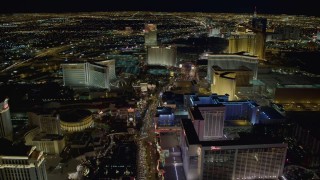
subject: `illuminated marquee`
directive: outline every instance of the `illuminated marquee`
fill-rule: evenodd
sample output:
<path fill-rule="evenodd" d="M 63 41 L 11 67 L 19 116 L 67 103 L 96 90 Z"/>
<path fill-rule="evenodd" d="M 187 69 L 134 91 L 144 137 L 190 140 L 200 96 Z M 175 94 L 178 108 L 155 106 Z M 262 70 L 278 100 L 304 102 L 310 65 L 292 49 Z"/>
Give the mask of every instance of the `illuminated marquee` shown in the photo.
<path fill-rule="evenodd" d="M 133 113 L 134 111 L 134 109 L 130 107 L 131 108 L 127 109 L 128 113 Z"/>
<path fill-rule="evenodd" d="M 213 146 L 211 146 L 211 150 L 215 151 L 216 150 L 221 150 L 221 147 Z"/>

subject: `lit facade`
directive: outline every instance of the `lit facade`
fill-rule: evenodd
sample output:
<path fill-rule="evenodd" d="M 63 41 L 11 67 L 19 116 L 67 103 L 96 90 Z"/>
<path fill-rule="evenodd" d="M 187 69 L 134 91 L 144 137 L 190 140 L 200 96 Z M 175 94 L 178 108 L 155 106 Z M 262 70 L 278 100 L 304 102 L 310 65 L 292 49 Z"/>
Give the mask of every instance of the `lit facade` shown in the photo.
<path fill-rule="evenodd" d="M 146 24 L 145 27 L 144 31 L 145 43 L 146 46 L 156 46 L 157 44 L 157 25 L 155 24 Z"/>
<path fill-rule="evenodd" d="M 291 85 L 286 85 L 288 86 L 283 85 L 276 88 L 275 91 L 274 101 L 275 103 L 284 104 L 292 104 L 296 103 L 303 104 L 320 104 L 320 88 L 310 86 L 302 87 Z"/>
<path fill-rule="evenodd" d="M 307 153 L 303 158 L 302 163 L 304 167 L 312 168 L 316 168 L 319 167 L 320 163 L 320 158 L 319 154 L 320 150 L 320 140 L 319 136 L 317 136 L 319 124 L 317 119 L 310 119 L 306 117 L 307 118 L 299 118 L 299 119 L 295 125 L 294 125 L 292 134 L 298 142 L 300 144 L 304 147 L 308 147 L 308 148 L 311 153 Z"/>
<path fill-rule="evenodd" d="M 219 179 L 223 180 L 224 179 L 278 179 L 282 174 L 286 152 L 286 145 L 282 144 L 270 144 L 266 145 L 260 144 L 255 144 L 251 145 L 242 145 L 227 147 L 217 147 L 213 146 L 207 147 L 203 147 L 200 152 L 204 154 L 203 157 L 202 172 L 201 172 L 203 180 Z"/>
<path fill-rule="evenodd" d="M 195 129 L 196 128 L 190 119 L 182 119 L 182 125 L 183 129 L 181 135 L 180 141 L 182 152 L 183 164 L 185 175 L 188 180 L 208 180 L 217 179 L 221 180 L 238 179 L 277 179 L 282 176 L 285 160 L 287 148 L 287 145 L 275 139 L 268 137 L 257 137 L 253 135 L 242 135 L 239 139 L 231 140 L 222 140 L 204 141 L 199 138 Z"/>
<path fill-rule="evenodd" d="M 172 46 L 166 46 L 168 47 L 162 46 L 153 46 L 148 48 L 148 60 L 147 58 L 148 65 L 157 65 L 170 66 L 174 66 L 176 65 L 177 51 L 176 47 Z"/>
<path fill-rule="evenodd" d="M 36 150 L 42 151 L 49 154 L 60 154 L 64 148 L 65 146 L 65 137 L 61 135 L 55 134 L 49 134 L 41 133 L 40 128 L 38 127 L 33 129 L 32 129 L 25 134 L 24 136 L 26 145 L 34 146 L 38 149 Z"/>
<path fill-rule="evenodd" d="M 245 52 L 252 56 L 256 56 L 260 59 L 265 59 L 265 34 L 261 32 L 233 32 L 229 38 L 229 45 L 228 52 L 231 53 Z"/>
<path fill-rule="evenodd" d="M 232 72 L 216 71 L 217 72 L 213 73 L 213 81 L 211 85 L 211 93 L 224 94 L 228 94 L 231 101 L 232 100 L 235 98 L 236 82 L 236 73 Z"/>
<path fill-rule="evenodd" d="M 39 127 L 40 127 L 40 131 L 49 134 L 61 134 L 60 120 L 58 115 L 56 114 L 48 114 L 44 113 L 42 114 L 40 113 L 28 112 L 28 116 L 29 122 L 31 125 L 35 125 Z"/>
<path fill-rule="evenodd" d="M 253 124 L 259 123 L 259 116 L 260 108 L 258 104 L 257 104 L 253 101 L 248 100 L 244 101 L 229 101 L 228 96 L 224 95 L 219 95 L 213 94 L 209 96 L 187 95 L 185 97 L 185 102 L 186 106 L 190 107 L 194 107 L 198 106 L 199 108 L 206 107 L 221 105 L 225 106 L 225 112 L 224 121 L 230 121 L 245 120 Z"/>
<path fill-rule="evenodd" d="M 110 80 L 114 79 L 115 77 L 115 64 L 114 60 L 106 60 L 108 61 L 90 62 L 67 63 L 60 65 L 62 66 L 63 74 L 63 78 L 64 86 L 76 86 L 74 87 L 82 86 L 86 86 L 102 88 L 110 89 Z"/>
<path fill-rule="evenodd" d="M 208 37 L 221 37 L 221 28 L 219 27 L 215 27 L 217 28 L 210 28 L 208 33 Z"/>
<path fill-rule="evenodd" d="M 251 82 L 253 79 L 253 74 L 251 70 L 245 67 L 241 67 L 238 69 L 223 69 L 217 66 L 213 66 L 211 70 L 212 78 L 211 89 L 211 93 L 222 94 L 228 94 L 230 100 L 234 100 L 235 98 L 235 94 L 237 86 L 238 87 L 247 87 L 251 86 Z"/>
<path fill-rule="evenodd" d="M 64 136 L 58 135 L 50 135 L 46 134 L 46 135 L 41 134 L 37 136 L 36 136 L 30 144 L 37 147 L 37 150 L 39 150 L 49 154 L 60 154 L 66 145 Z"/>
<path fill-rule="evenodd" d="M 7 98 L 2 102 L 0 102 L 0 133 L 0 137 L 5 137 L 11 139 L 12 139 L 12 134 L 13 130 L 12 125 L 10 113 L 10 109 L 9 107 L 8 100 Z"/>
<path fill-rule="evenodd" d="M 75 111 L 70 111 L 60 114 L 60 122 L 61 128 L 63 131 L 72 132 L 82 131 L 83 130 L 93 126 L 94 122 L 93 121 L 92 115 L 90 111 L 82 110 L 77 110 Z"/>
<path fill-rule="evenodd" d="M 62 130 L 66 131 L 71 132 L 81 131 L 92 126 L 93 125 L 93 121 L 92 116 L 88 116 L 90 117 L 87 117 L 83 119 L 79 122 L 67 122 L 61 121 L 61 126 Z"/>
<path fill-rule="evenodd" d="M 213 78 L 212 72 L 212 68 L 213 66 L 217 66 L 221 68 L 222 69 L 233 69 L 233 70 L 237 69 L 241 69 L 243 66 L 251 70 L 253 75 L 253 80 L 257 80 L 259 58 L 254 56 L 241 55 L 233 54 L 213 54 L 203 53 L 200 58 L 202 59 L 206 59 L 208 60 L 207 71 L 207 79 L 211 84 L 212 82 L 212 76 Z"/>
<path fill-rule="evenodd" d="M 31 146 L 19 145 L 12 144 L 12 142 L 4 139 L 0 139 L 0 146 L 5 148 L 0 148 L 0 179 L 5 180 L 48 180 L 44 160 L 44 155 L 42 151 L 37 151 L 35 146 Z"/>
<path fill-rule="evenodd" d="M 156 117 L 155 115 L 154 119 L 154 123 L 158 126 L 174 126 L 176 124 L 175 120 L 174 111 L 173 113 L 173 108 L 169 107 L 157 107 Z"/>
<path fill-rule="evenodd" d="M 219 139 L 223 137 L 223 133 L 226 108 L 224 105 L 220 104 L 216 105 L 206 105 L 204 106 L 200 105 L 189 109 L 191 118 L 195 129 L 200 140 L 208 140 Z"/>
<path fill-rule="evenodd" d="M 115 60 L 111 59 L 107 60 L 94 62 L 97 64 L 102 65 L 108 67 L 108 76 L 111 78 L 109 79 L 114 79 L 116 78 L 115 65 Z"/>

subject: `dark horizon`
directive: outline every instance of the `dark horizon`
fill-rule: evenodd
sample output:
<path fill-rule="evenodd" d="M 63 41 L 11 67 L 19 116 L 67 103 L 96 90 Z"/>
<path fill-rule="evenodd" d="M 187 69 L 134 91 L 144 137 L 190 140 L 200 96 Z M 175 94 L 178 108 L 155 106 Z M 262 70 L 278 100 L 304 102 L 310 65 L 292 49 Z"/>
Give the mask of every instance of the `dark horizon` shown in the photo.
<path fill-rule="evenodd" d="M 215 1 L 197 0 L 199 1 L 191 0 L 186 1 L 178 0 L 138 0 L 134 1 L 126 0 L 118 0 L 113 2 L 105 0 L 79 0 L 81 1 L 71 0 L 66 1 L 60 0 L 11 0 L 0 7 L 0 13 L 56 13 L 79 12 L 92 12 L 115 11 L 149 11 L 172 12 L 191 12 L 226 13 L 253 13 L 255 7 L 257 7 L 258 14 L 284 14 L 295 15 L 320 16 L 320 12 L 311 0 L 307 0 L 298 2 L 294 2 L 287 0 L 278 1 L 276 0 L 262 1 L 248 0 L 244 1 L 228 0 Z"/>

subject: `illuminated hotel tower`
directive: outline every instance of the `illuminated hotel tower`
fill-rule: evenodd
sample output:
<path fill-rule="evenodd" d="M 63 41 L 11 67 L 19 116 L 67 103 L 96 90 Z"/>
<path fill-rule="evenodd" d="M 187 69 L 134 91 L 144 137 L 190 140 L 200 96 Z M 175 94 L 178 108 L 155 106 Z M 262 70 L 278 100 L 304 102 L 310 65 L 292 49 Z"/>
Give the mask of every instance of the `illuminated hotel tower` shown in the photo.
<path fill-rule="evenodd" d="M 253 32 L 249 30 L 250 31 L 239 31 L 233 32 L 229 38 L 229 53 L 232 53 L 245 52 L 252 56 L 256 56 L 260 59 L 265 59 L 265 40 L 264 36 L 262 32 Z"/>
<path fill-rule="evenodd" d="M 244 28 L 246 27 L 239 26 L 236 32 L 232 32 L 230 37 L 229 38 L 229 53 L 233 53 L 244 52 L 248 53 L 249 55 L 256 56 L 260 59 L 265 59 L 265 43 L 266 37 L 267 19 L 265 18 L 257 17 L 257 13 L 256 8 L 255 9 L 250 29 Z"/>
<path fill-rule="evenodd" d="M 0 138 L 0 146 L 6 148 L 0 148 L 0 179 L 3 180 L 48 180 L 45 165 L 45 159 L 44 155 L 42 151 L 37 151 L 35 146 L 27 146 L 23 144 L 14 143 L 4 138 Z"/>
<path fill-rule="evenodd" d="M 207 59 L 208 61 L 207 74 L 207 80 L 211 83 L 213 83 L 212 66 L 217 66 L 223 69 L 228 70 L 232 70 L 241 69 L 242 66 L 246 67 L 252 71 L 252 80 L 256 80 L 257 79 L 258 71 L 258 67 L 259 59 L 256 57 L 244 55 L 230 54 L 215 54 L 203 53 L 200 57 L 200 59 Z"/>
<path fill-rule="evenodd" d="M 224 94 L 228 94 L 230 100 L 234 100 L 235 99 L 236 81 L 236 73 L 231 71 L 231 72 L 227 70 L 225 71 L 218 69 L 219 70 L 214 70 L 213 77 L 213 82 L 211 85 L 211 93 Z"/>
<path fill-rule="evenodd" d="M 62 66 L 63 74 L 63 78 L 64 86 L 82 87 L 85 86 L 93 87 L 104 88 L 110 89 L 110 81 L 115 78 L 115 61 L 113 60 L 105 60 L 107 61 L 85 62 L 81 62 L 67 63 L 60 65 Z"/>
<path fill-rule="evenodd" d="M 144 31 L 145 39 L 145 45 L 148 46 L 156 46 L 157 44 L 157 26 L 154 24 L 146 24 L 145 27 Z"/>
<path fill-rule="evenodd" d="M 174 46 L 153 46 L 148 48 L 148 60 L 147 58 L 148 65 L 156 65 L 171 66 L 175 66 L 176 62 L 177 54 L 177 48 Z"/>
<path fill-rule="evenodd" d="M 12 139 L 12 131 L 13 131 L 11 119 L 9 107 L 8 100 L 8 98 L 7 98 L 2 102 L 0 104 L 0 109 L 1 107 L 0 114 L 0 137 L 5 137 L 11 139 Z"/>

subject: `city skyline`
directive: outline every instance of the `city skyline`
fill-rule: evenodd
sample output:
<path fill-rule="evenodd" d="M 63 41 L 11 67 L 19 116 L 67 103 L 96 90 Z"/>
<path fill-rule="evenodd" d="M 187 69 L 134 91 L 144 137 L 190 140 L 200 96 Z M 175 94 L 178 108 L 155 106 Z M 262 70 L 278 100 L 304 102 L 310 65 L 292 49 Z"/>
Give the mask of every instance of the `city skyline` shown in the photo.
<path fill-rule="evenodd" d="M 150 11 L 173 12 L 201 12 L 224 13 L 252 13 L 256 7 L 259 14 L 284 14 L 297 15 L 320 16 L 320 13 L 314 5 L 313 7 L 311 0 L 296 2 L 291 2 L 287 0 L 279 1 L 274 0 L 262 1 L 246 0 L 248 1 L 232 1 L 232 0 L 213 2 L 208 2 L 203 0 L 199 1 L 180 1 L 156 0 L 148 1 L 144 0 L 132 1 L 127 0 L 113 1 L 103 1 L 95 0 L 91 1 L 85 0 L 78 1 L 70 0 L 68 2 L 60 0 L 54 1 L 51 0 L 47 1 L 21 0 L 14 0 L 7 2 L 5 6 L 1 6 L 0 13 L 42 13 L 49 12 L 53 13 L 64 12 L 83 12 L 106 11 Z"/>
<path fill-rule="evenodd" d="M 63 179 L 140 179 L 161 180 L 250 179 L 319 179 L 320 173 L 320 120 L 320 72 L 316 62 L 320 59 L 320 17 L 310 16 L 319 14 L 314 6 L 307 1 L 295 3 L 284 0 L 279 1 L 235 0 L 216 1 L 140 0 L 99 1 L 51 0 L 13 0 L 0 8 L 0 146 L 4 147 L 0 152 L 0 180 L 23 179 L 50 180 Z"/>

